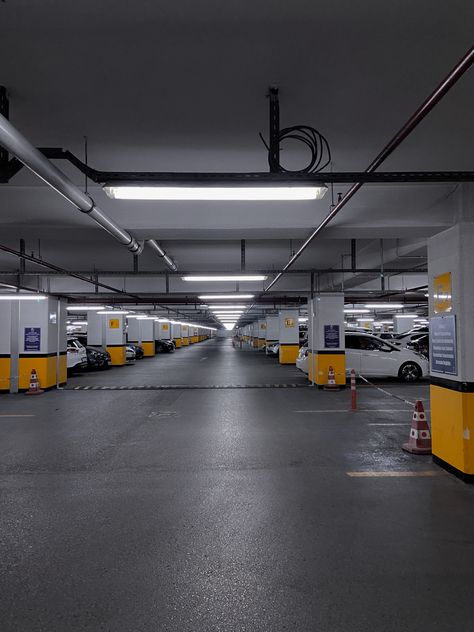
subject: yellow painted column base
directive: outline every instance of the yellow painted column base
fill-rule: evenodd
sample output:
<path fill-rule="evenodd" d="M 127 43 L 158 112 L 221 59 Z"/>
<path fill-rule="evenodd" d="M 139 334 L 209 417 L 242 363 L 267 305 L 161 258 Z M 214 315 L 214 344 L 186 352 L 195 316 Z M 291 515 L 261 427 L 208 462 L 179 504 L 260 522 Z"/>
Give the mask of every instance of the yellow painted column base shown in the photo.
<path fill-rule="evenodd" d="M 107 346 L 106 349 L 109 353 L 111 357 L 111 364 L 114 366 L 122 366 L 126 364 L 126 345 L 115 345 L 113 346 Z"/>
<path fill-rule="evenodd" d="M 189 346 L 189 338 L 184 338 L 183 336 L 182 341 L 182 346 Z"/>
<path fill-rule="evenodd" d="M 0 392 L 5 391 L 3 392 L 8 392 L 10 388 L 10 356 L 6 357 L 0 357 Z"/>
<path fill-rule="evenodd" d="M 175 346 L 176 348 L 180 348 L 182 345 L 182 339 L 180 338 L 175 338 L 174 340 Z"/>
<path fill-rule="evenodd" d="M 335 378 L 336 384 L 342 386 L 346 384 L 346 376 L 345 353 L 325 353 L 311 352 L 308 353 L 308 377 L 309 381 L 320 386 L 327 384 L 328 378 L 329 367 L 333 367 L 335 374 Z M 314 365 L 314 369 L 315 377 L 313 377 L 313 363 Z M 312 357 L 314 353 L 314 363 Z"/>
<path fill-rule="evenodd" d="M 56 386 L 57 380 L 57 357 L 54 353 L 53 355 L 35 356 L 20 356 L 18 364 L 18 376 L 19 374 L 18 386 L 19 390 L 29 390 L 31 370 L 35 369 L 41 389 L 47 389 Z M 59 359 L 59 384 L 65 384 L 67 380 L 67 357 L 65 352 L 62 352 Z"/>
<path fill-rule="evenodd" d="M 198 336 L 192 336 L 192 343 L 194 344 L 198 342 Z"/>
<path fill-rule="evenodd" d="M 294 344 L 280 344 L 279 349 L 279 364 L 296 364 L 296 360 L 298 355 L 299 349 L 299 344 L 298 343 Z"/>
<path fill-rule="evenodd" d="M 264 345 L 265 347 L 265 339 L 258 339 L 258 347 L 259 349 L 263 347 Z"/>
<path fill-rule="evenodd" d="M 155 356 L 155 342 L 153 341 L 141 341 L 143 342 L 139 345 L 143 348 L 145 358 L 146 357 L 151 357 Z"/>
<path fill-rule="evenodd" d="M 430 388 L 432 451 L 434 460 L 468 482 L 474 483 L 474 392 L 462 392 L 432 384 Z"/>

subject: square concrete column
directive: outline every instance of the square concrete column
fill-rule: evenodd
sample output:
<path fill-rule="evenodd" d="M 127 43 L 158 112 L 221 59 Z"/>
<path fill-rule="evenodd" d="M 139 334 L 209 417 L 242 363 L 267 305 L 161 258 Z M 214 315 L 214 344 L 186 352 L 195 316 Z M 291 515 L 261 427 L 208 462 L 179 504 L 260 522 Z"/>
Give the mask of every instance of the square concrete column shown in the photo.
<path fill-rule="evenodd" d="M 398 334 L 404 333 L 410 331 L 413 327 L 416 316 L 410 317 L 406 317 L 403 315 L 395 315 L 394 320 L 394 333 L 400 333 Z"/>
<path fill-rule="evenodd" d="M 279 341 L 279 317 L 275 315 L 276 316 L 266 316 L 265 342 L 266 346 L 267 347 Z"/>
<path fill-rule="evenodd" d="M 467 482 L 474 483 L 474 323 L 473 319 L 474 309 L 474 221 L 462 222 L 428 240 L 428 263 L 430 323 L 431 409 L 432 454 L 435 461 Z M 474 201 L 471 210 L 474 211 Z"/>
<path fill-rule="evenodd" d="M 299 314 L 298 310 L 283 310 L 279 312 L 279 360 L 280 364 L 295 364 L 298 355 L 299 347 L 299 322 L 298 320 Z"/>
<path fill-rule="evenodd" d="M 258 348 L 259 332 L 259 324 L 258 320 L 252 323 L 252 347 L 256 349 Z"/>
<path fill-rule="evenodd" d="M 154 318 L 150 317 L 149 318 L 139 319 L 138 318 L 128 319 L 128 342 L 140 345 L 143 349 L 145 357 L 151 357 L 155 355 L 155 337 L 154 333 L 155 323 Z"/>
<path fill-rule="evenodd" d="M 191 338 L 191 342 L 194 344 L 198 342 L 199 342 L 198 335 L 198 328 L 196 327 L 192 327 L 190 328 L 191 332 L 190 334 Z"/>
<path fill-rule="evenodd" d="M 172 340 L 172 326 L 170 322 L 162 320 L 164 321 L 155 321 L 155 338 L 162 340 Z"/>
<path fill-rule="evenodd" d="M 266 320 L 265 318 L 263 319 L 259 319 L 258 322 L 258 344 L 257 342 L 258 349 L 260 349 L 265 346 L 266 334 Z"/>
<path fill-rule="evenodd" d="M 180 348 L 182 345 L 182 343 L 181 324 L 177 323 L 173 323 L 171 326 L 172 340 L 173 338 L 176 348 Z"/>
<path fill-rule="evenodd" d="M 126 362 L 126 324 L 125 315 L 112 313 L 106 314 L 99 314 L 96 312 L 89 311 L 87 316 L 88 324 L 88 344 L 92 346 L 104 347 L 109 353 L 111 357 L 111 364 L 117 366 L 123 366 Z M 135 319 L 130 319 L 129 324 L 130 325 Z"/>
<path fill-rule="evenodd" d="M 41 388 L 46 389 L 67 382 L 66 326 L 67 315 L 65 302 L 49 297 L 43 300 L 25 301 L 4 301 L 0 306 L 0 321 L 2 325 L 0 333 L 0 391 L 16 393 L 14 392 L 28 390 L 32 368 L 36 371 Z"/>
<path fill-rule="evenodd" d="M 189 346 L 189 326 L 185 324 L 182 324 L 181 326 L 182 346 Z"/>
<path fill-rule="evenodd" d="M 320 386 L 327 384 L 329 368 L 334 368 L 336 384 L 345 385 L 346 379 L 344 318 L 344 294 L 330 294 L 318 295 L 308 301 L 308 378 L 311 382 Z"/>

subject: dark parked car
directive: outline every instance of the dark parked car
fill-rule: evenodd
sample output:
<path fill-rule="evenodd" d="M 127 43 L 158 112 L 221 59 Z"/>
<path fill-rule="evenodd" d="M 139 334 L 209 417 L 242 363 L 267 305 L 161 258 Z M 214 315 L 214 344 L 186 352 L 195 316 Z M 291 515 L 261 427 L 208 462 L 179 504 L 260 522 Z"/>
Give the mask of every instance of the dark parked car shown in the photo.
<path fill-rule="evenodd" d="M 111 362 L 110 354 L 102 349 L 88 346 L 86 347 L 87 359 L 87 368 L 90 369 L 98 368 L 99 369 L 108 369 Z"/>
<path fill-rule="evenodd" d="M 138 360 L 142 359 L 144 356 L 144 352 L 143 348 L 139 345 L 134 344 L 132 343 L 128 343 L 127 346 L 132 348 L 135 352 L 135 359 Z"/>
<path fill-rule="evenodd" d="M 171 353 L 175 351 L 175 346 L 173 341 L 169 340 L 155 340 L 155 352 L 158 353 Z"/>
<path fill-rule="evenodd" d="M 412 338 L 410 342 L 406 345 L 408 349 L 411 349 L 421 354 L 427 358 L 429 358 L 429 334 L 425 333 L 420 336 L 421 337 L 416 338 Z"/>

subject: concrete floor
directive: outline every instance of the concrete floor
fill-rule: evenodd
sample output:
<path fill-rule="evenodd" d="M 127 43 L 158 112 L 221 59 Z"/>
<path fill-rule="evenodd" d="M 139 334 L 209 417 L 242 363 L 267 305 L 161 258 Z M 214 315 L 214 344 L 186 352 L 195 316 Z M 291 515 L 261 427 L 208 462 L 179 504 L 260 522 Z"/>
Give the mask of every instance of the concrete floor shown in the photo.
<path fill-rule="evenodd" d="M 4 632 L 108 631 L 113 632 L 276 632 L 287 630 L 332 632 L 413 631 L 457 632 L 472 628 L 472 588 L 474 577 L 474 490 L 434 466 L 429 457 L 415 457 L 402 452 L 399 445 L 408 437 L 410 408 L 369 388 L 359 389 L 359 412 L 349 413 L 349 392 L 327 393 L 311 388 L 285 389 L 50 392 L 36 398 L 0 396 L 0 629 Z M 204 363 L 210 381 L 225 373 L 225 381 L 238 379 L 269 381 L 268 373 L 278 371 L 278 383 L 296 380 L 294 367 L 279 367 L 257 353 L 233 350 L 227 343 L 208 342 L 160 360 L 172 383 L 198 375 Z M 353 478 L 347 472 L 434 472 L 433 476 Z M 427 397 L 427 386 L 389 384 L 389 390 L 410 398 Z M 131 374 L 139 366 L 116 370 Z M 199 362 L 206 348 L 209 360 Z M 113 370 L 97 376 L 112 378 Z"/>

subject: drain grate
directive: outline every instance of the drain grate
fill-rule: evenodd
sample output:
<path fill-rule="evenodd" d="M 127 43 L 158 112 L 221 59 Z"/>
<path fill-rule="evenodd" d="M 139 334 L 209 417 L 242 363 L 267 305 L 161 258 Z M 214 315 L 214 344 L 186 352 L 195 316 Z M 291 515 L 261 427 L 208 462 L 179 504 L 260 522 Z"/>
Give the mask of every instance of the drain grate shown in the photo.
<path fill-rule="evenodd" d="M 199 390 L 197 389 L 210 390 L 241 389 L 291 388 L 308 388 L 309 384 L 282 383 L 284 384 L 233 384 L 199 385 L 138 385 L 94 386 L 84 386 L 66 387 L 66 390 L 83 391 L 119 391 L 142 390 Z"/>

